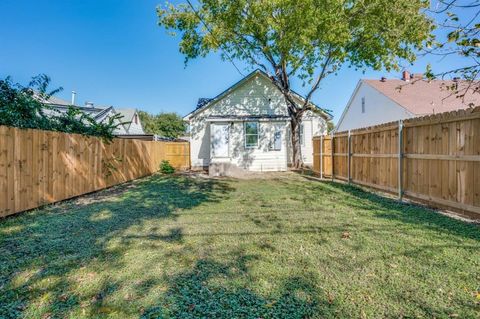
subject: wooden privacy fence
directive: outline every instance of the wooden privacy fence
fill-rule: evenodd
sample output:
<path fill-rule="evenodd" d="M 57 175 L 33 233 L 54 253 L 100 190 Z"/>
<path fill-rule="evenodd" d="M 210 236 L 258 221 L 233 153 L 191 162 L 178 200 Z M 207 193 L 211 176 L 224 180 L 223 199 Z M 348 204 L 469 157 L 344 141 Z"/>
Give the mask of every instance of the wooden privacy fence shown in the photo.
<path fill-rule="evenodd" d="M 108 187 L 151 174 L 157 171 L 162 160 L 167 160 L 178 169 L 186 169 L 190 167 L 189 142 L 162 142 L 115 138 L 111 143 L 106 143 L 99 138 L 75 134 L 0 126 L 0 217 L 2 217 Z"/>
<path fill-rule="evenodd" d="M 338 179 L 395 193 L 401 198 L 405 196 L 425 201 L 435 206 L 443 206 L 477 214 L 480 214 L 480 107 L 473 109 L 455 111 L 401 121 L 314 138 L 314 170 L 325 178 Z"/>

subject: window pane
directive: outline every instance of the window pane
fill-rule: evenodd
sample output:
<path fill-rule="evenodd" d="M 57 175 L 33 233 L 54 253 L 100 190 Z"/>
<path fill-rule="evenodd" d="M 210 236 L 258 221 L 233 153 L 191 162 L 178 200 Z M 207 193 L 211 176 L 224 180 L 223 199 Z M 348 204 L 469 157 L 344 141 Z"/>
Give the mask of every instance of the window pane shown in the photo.
<path fill-rule="evenodd" d="M 246 145 L 247 147 L 256 146 L 258 145 L 258 135 L 246 135 Z"/>
<path fill-rule="evenodd" d="M 274 134 L 274 150 L 279 151 L 281 150 L 281 133 L 280 131 L 276 131 Z"/>
<path fill-rule="evenodd" d="M 246 134 L 258 134 L 258 123 L 256 122 L 246 122 L 245 125 L 245 130 Z"/>
<path fill-rule="evenodd" d="M 300 124 L 299 131 L 300 144 L 302 145 L 306 144 L 304 142 L 304 124 L 302 124 L 304 123 Z"/>

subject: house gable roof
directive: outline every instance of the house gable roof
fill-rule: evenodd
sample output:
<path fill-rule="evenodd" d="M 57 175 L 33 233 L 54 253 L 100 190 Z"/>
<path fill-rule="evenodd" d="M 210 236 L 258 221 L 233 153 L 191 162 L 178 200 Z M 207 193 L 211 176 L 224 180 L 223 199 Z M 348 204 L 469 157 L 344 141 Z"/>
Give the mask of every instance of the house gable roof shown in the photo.
<path fill-rule="evenodd" d="M 56 97 L 52 96 L 48 99 L 44 99 L 37 97 L 41 102 L 50 106 L 52 110 L 45 110 L 47 115 L 52 115 L 56 112 L 65 113 L 69 108 L 73 107 L 90 116 L 97 122 L 101 122 L 107 117 L 109 113 L 117 114 L 121 114 L 123 117 L 119 121 L 121 125 L 127 133 L 130 128 L 131 123 L 135 114 L 137 113 L 137 109 L 133 108 L 115 108 L 112 106 L 82 106 L 72 105 L 71 103 Z"/>
<path fill-rule="evenodd" d="M 125 125 L 127 126 L 127 130 L 130 129 L 131 124 L 133 120 L 134 115 L 137 113 L 137 109 L 133 108 L 118 108 L 120 109 L 115 109 L 116 111 L 116 113 L 121 114 L 123 117 L 119 120 L 122 122 L 126 122 Z"/>
<path fill-rule="evenodd" d="M 337 131 L 344 119 L 350 108 L 355 97 L 360 89 L 363 85 L 369 85 L 367 84 L 366 84 L 365 80 L 362 79 L 358 81 L 356 86 L 347 103 L 335 127 L 334 131 Z M 394 101 L 391 102 L 395 103 L 398 107 L 403 107 Z M 415 115 L 413 114 L 407 110 L 405 111 L 409 112 L 413 117 Z"/>
<path fill-rule="evenodd" d="M 116 111 L 124 117 L 123 119 L 127 121 L 132 121 L 135 114 L 137 112 L 136 109 L 132 108 L 117 108 Z"/>
<path fill-rule="evenodd" d="M 353 100 L 362 84 L 362 80 L 359 80 L 355 88 L 348 101 L 346 106 L 343 111 L 335 127 L 334 131 L 338 130 L 337 129 L 343 121 L 344 118 L 346 114 L 350 107 Z"/>
<path fill-rule="evenodd" d="M 462 109 L 466 109 L 473 105 L 480 105 L 480 94 L 474 94 L 473 90 L 467 90 L 467 84 L 465 81 L 441 80 L 413 80 L 409 82 L 399 79 L 375 80 L 367 79 L 362 81 L 375 89 L 414 115 L 417 116 L 440 113 Z M 457 97 L 454 91 L 449 88 L 457 85 L 459 90 L 465 89 L 466 94 L 464 98 Z"/>
<path fill-rule="evenodd" d="M 242 85 L 255 76 L 259 75 L 271 81 L 272 81 L 267 73 L 266 73 L 261 70 L 257 69 L 252 72 L 213 98 L 199 98 L 196 109 L 184 116 L 184 120 L 188 120 L 192 117 L 200 113 L 208 108 L 216 102 L 220 100 Z M 320 112 L 321 116 L 328 120 L 332 118 L 331 114 L 314 104 L 315 103 L 310 102 L 311 105 L 316 108 Z M 292 90 L 295 97 L 301 101 L 304 101 L 304 97 Z"/>
<path fill-rule="evenodd" d="M 340 126 L 361 86 L 366 84 L 390 100 L 399 107 L 402 108 L 413 117 L 441 113 L 461 109 L 466 109 L 470 107 L 469 103 L 473 103 L 475 106 L 480 104 L 480 94 L 475 94 L 472 89 L 467 93 L 464 100 L 455 96 L 452 91 L 447 88 L 453 85 L 458 85 L 460 89 L 467 84 L 465 81 L 442 80 L 436 80 L 428 81 L 420 79 L 413 79 L 409 82 L 398 79 L 373 80 L 375 79 L 360 79 L 353 92 L 336 125 L 336 129 Z"/>

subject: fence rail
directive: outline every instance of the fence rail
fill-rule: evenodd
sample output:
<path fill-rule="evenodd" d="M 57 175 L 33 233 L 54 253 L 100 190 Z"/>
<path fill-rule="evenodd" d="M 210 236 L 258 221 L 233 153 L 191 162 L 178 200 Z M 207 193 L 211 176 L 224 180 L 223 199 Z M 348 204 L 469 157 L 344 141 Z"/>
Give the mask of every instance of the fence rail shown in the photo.
<path fill-rule="evenodd" d="M 151 174 L 157 171 L 162 160 L 168 160 L 175 167 L 179 169 L 189 168 L 190 163 L 188 142 L 163 142 L 116 138 L 110 143 L 106 143 L 98 138 L 75 134 L 0 126 L 0 217 L 6 216 L 108 187 Z"/>
<path fill-rule="evenodd" d="M 345 132 L 340 132 L 328 136 L 314 137 L 314 170 L 324 178 L 338 179 L 398 194 L 400 199 L 405 196 L 427 202 L 435 206 L 443 206 L 478 215 L 480 211 L 480 107 L 473 109 L 450 112 L 396 122 Z"/>

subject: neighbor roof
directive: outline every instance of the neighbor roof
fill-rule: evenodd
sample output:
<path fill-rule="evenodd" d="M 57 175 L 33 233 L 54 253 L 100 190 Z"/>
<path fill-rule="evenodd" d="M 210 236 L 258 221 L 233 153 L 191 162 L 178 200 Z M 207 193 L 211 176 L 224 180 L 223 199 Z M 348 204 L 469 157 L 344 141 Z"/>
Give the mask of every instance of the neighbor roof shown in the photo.
<path fill-rule="evenodd" d="M 137 111 L 136 110 L 135 108 L 119 108 L 121 109 L 115 108 L 115 111 L 123 116 L 122 121 L 125 122 L 125 121 L 130 122 L 133 120 L 133 117 Z"/>
<path fill-rule="evenodd" d="M 438 113 L 468 108 L 471 104 L 475 105 L 480 105 L 480 94 L 474 93 L 472 89 L 468 90 L 463 99 L 455 94 L 455 90 L 449 89 L 453 86 L 457 85 L 460 92 L 467 89 L 467 82 L 463 81 L 443 80 L 412 80 L 409 82 L 398 79 L 374 80 L 367 79 L 363 81 L 377 90 L 401 106 L 414 115 L 422 115 Z"/>
<path fill-rule="evenodd" d="M 90 115 L 97 122 L 101 122 L 107 117 L 110 112 L 117 114 L 121 114 L 123 116 L 120 120 L 122 126 L 128 133 L 134 114 L 138 111 L 134 108 L 115 108 L 111 106 L 88 105 L 84 106 L 71 105 L 71 103 L 67 101 L 61 99 L 51 95 L 48 99 L 44 99 L 37 95 L 36 97 L 43 103 L 47 104 L 51 107 L 50 109 L 46 108 L 44 109 L 44 113 L 49 116 L 51 116 L 60 113 L 65 113 L 71 107 L 75 108 L 86 114 Z"/>
<path fill-rule="evenodd" d="M 67 106 L 72 104 L 70 102 L 54 96 L 51 96 L 47 99 L 41 97 L 39 93 L 35 93 L 34 97 L 41 102 L 44 103 L 55 105 L 63 105 Z"/>

